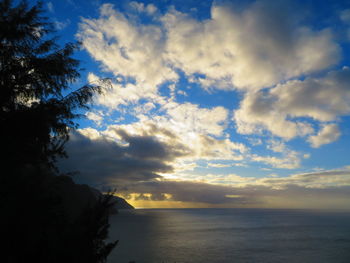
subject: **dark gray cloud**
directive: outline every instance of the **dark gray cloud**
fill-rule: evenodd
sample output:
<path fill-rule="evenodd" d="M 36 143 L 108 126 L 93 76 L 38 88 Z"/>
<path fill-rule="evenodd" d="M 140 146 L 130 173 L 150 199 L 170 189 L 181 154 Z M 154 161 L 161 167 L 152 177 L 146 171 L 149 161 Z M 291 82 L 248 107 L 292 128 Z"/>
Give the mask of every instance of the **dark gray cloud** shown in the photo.
<path fill-rule="evenodd" d="M 238 196 L 237 190 L 234 188 L 229 186 L 215 185 L 199 182 L 183 181 L 165 181 L 153 180 L 153 181 L 133 183 L 127 185 L 118 189 L 124 194 L 137 193 L 142 193 L 136 197 L 136 200 L 149 200 L 158 201 L 167 199 L 165 194 L 171 195 L 171 201 L 192 202 L 196 202 L 212 204 L 220 204 L 231 203 L 244 205 L 245 204 L 257 204 L 260 202 L 253 196 Z"/>
<path fill-rule="evenodd" d="M 60 168 L 65 171 L 80 171 L 75 177 L 75 181 L 82 183 L 86 183 L 104 190 L 116 188 L 119 193 L 123 193 L 125 197 L 131 197 L 130 193 L 139 193 L 135 200 L 147 200 L 160 201 L 168 199 L 166 194 L 171 195 L 172 200 L 176 201 L 191 202 L 199 202 L 213 204 L 229 203 L 245 204 L 255 202 L 254 198 L 238 197 L 228 197 L 225 195 L 234 195 L 235 191 L 232 187 L 212 185 L 204 183 L 167 181 L 161 180 L 159 173 L 169 173 L 173 171 L 173 167 L 167 163 L 179 157 L 189 154 L 184 145 L 170 146 L 161 142 L 154 137 L 149 135 L 135 136 L 130 135 L 124 130 L 115 130 L 116 134 L 120 135 L 123 140 L 123 144 L 107 139 L 104 135 L 93 139 L 78 132 L 72 133 L 71 138 L 66 147 L 69 158 L 59 161 Z"/>
<path fill-rule="evenodd" d="M 270 186 L 258 185 L 249 185 L 242 187 L 238 187 L 208 184 L 199 182 L 173 181 L 163 181 L 156 180 L 152 181 L 132 183 L 120 188 L 119 192 L 123 194 L 126 198 L 131 198 L 131 193 L 139 193 L 135 200 L 146 200 L 158 201 L 166 199 L 166 194 L 171 195 L 171 198 L 166 200 L 199 203 L 205 203 L 209 205 L 249 206 L 254 207 L 280 207 L 319 208 L 345 208 L 349 209 L 350 205 L 347 201 L 350 195 L 350 186 L 338 186 L 323 188 L 310 188 L 291 184 L 285 185 L 284 189 L 277 189 Z"/>
<path fill-rule="evenodd" d="M 145 181 L 161 177 L 158 173 L 172 172 L 173 168 L 169 163 L 186 152 L 183 147 L 179 149 L 161 142 L 153 136 L 133 136 L 129 135 L 124 131 L 118 131 L 126 143 L 122 144 L 102 136 L 95 138 L 90 138 L 78 132 L 71 133 L 70 141 L 67 143 L 66 148 L 69 158 L 60 160 L 59 165 L 60 169 L 65 172 L 71 172 L 78 171 L 79 173 L 75 176 L 75 180 L 93 185 L 104 185 L 112 182 L 119 183 L 126 181 Z"/>
<path fill-rule="evenodd" d="M 172 145 L 167 144 L 158 140 L 155 136 L 149 135 L 129 135 L 125 130 L 121 129 L 114 129 L 115 133 L 122 137 L 123 140 L 129 144 L 128 149 L 128 153 L 138 158 L 143 159 L 149 159 L 166 160 L 170 161 L 175 159 L 177 157 L 183 156 L 189 154 L 190 150 L 182 144 L 177 143 L 176 137 L 173 137 L 173 141 Z"/>

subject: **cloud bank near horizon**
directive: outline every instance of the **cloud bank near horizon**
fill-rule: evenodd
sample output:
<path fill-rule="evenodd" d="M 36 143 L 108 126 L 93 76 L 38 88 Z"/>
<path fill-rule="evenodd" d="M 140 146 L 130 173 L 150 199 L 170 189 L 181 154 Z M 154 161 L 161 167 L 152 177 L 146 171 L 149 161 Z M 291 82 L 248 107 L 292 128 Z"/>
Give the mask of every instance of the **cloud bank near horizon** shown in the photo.
<path fill-rule="evenodd" d="M 169 144 L 145 133 L 141 135 L 132 135 L 121 129 L 112 131 L 120 139 L 111 138 L 110 131 L 101 132 L 91 129 L 74 132 L 66 147 L 71 158 L 60 160 L 60 168 L 67 171 L 79 170 L 79 174 L 74 175 L 76 180 L 105 190 L 117 188 L 119 194 L 130 200 L 186 202 L 209 207 L 281 207 L 293 207 L 316 208 L 350 208 L 346 201 L 350 193 L 350 167 L 344 167 L 334 170 L 323 170 L 301 174 L 294 174 L 284 177 L 269 176 L 265 177 L 247 177 L 234 174 L 207 174 L 201 175 L 185 174 L 190 169 L 191 163 L 182 162 L 191 156 L 191 150 L 181 144 Z M 166 134 L 174 139 L 177 136 L 164 130 L 158 132 L 162 134 Z M 173 174 L 177 169 L 178 177 L 167 177 L 166 174 Z"/>

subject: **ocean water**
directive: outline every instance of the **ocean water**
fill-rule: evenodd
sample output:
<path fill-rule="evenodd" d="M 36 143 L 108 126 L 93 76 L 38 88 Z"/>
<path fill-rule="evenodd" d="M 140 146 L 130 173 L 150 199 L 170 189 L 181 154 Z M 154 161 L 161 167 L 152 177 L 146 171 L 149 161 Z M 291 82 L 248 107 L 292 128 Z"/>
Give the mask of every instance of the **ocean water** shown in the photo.
<path fill-rule="evenodd" d="M 183 263 L 187 262 L 196 263 L 239 263 L 243 262 L 266 263 L 350 263 L 350 213 L 297 210 L 251 209 L 138 209 L 136 210 L 124 210 L 111 218 L 110 240 L 118 239 L 119 243 L 109 257 L 108 263 L 127 263 L 131 261 L 138 263 Z"/>

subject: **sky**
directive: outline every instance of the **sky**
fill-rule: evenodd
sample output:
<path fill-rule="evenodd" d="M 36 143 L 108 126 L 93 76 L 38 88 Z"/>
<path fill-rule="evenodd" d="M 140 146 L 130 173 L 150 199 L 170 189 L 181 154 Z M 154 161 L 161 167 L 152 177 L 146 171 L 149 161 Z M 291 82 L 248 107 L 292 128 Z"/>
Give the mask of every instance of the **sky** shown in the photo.
<path fill-rule="evenodd" d="M 62 171 L 80 171 L 74 175 L 75 182 L 87 184 L 102 190 L 116 189 L 118 194 L 137 207 L 251 207 L 276 208 L 350 209 L 350 1 L 290 1 L 286 0 L 228 1 L 163 0 L 155 1 L 115 1 L 52 0 L 43 2 L 46 14 L 54 24 L 61 43 L 79 41 L 83 44 L 76 56 L 82 63 L 82 77 L 71 86 L 75 88 L 88 83 L 99 84 L 101 79 L 110 78 L 113 84 L 100 95 L 95 95 L 89 111 L 83 112 L 85 118 L 78 120 L 80 126 L 71 135 L 66 147 L 69 158 L 58 162 Z"/>

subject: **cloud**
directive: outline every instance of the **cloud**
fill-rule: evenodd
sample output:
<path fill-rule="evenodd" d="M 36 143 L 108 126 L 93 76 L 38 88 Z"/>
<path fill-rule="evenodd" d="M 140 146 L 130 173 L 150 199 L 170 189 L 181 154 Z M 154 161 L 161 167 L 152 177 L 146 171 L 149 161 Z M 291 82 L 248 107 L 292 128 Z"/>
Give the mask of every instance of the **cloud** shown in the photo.
<path fill-rule="evenodd" d="M 196 204 L 204 204 L 208 207 L 265 207 L 314 208 L 350 209 L 348 199 L 350 195 L 350 175 L 349 171 L 338 171 L 326 171 L 319 173 L 313 173 L 293 175 L 282 178 L 274 177 L 260 178 L 262 179 L 242 177 L 235 175 L 207 175 L 212 183 L 196 181 L 186 181 L 160 180 L 144 182 L 132 183 L 120 188 L 121 194 L 130 198 L 131 193 L 147 194 L 149 200 L 153 200 L 152 196 L 167 195 L 166 200 Z M 231 178 L 232 185 L 225 185 L 227 178 Z"/>
<path fill-rule="evenodd" d="M 59 165 L 63 171 L 79 171 L 79 175 L 76 175 L 78 181 L 84 181 L 93 184 L 103 184 L 107 182 L 141 181 L 159 178 L 161 173 L 170 172 L 174 170 L 171 163 L 176 157 L 187 154 L 185 147 L 176 145 L 168 145 L 159 141 L 155 137 L 149 136 L 133 136 L 128 134 L 124 131 L 118 131 L 121 137 L 121 141 L 114 140 L 91 128 L 80 130 L 71 134 L 70 140 L 67 144 L 66 148 L 69 158 L 60 160 Z"/>
<path fill-rule="evenodd" d="M 224 107 L 205 109 L 190 103 L 176 103 L 176 97 L 180 72 L 184 73 L 189 82 L 198 82 L 203 89 L 239 89 L 245 92 L 239 109 L 235 110 L 233 119 L 239 134 L 263 134 L 267 131 L 286 140 L 298 137 L 316 136 L 317 130 L 307 117 L 320 122 L 336 121 L 337 117 L 349 113 L 349 94 L 346 87 L 349 82 L 349 69 L 345 68 L 327 73 L 324 77 L 310 77 L 300 80 L 296 78 L 320 72 L 337 64 L 341 57 L 341 51 L 329 28 L 316 28 L 303 24 L 306 19 L 299 13 L 290 11 L 301 7 L 291 1 L 276 1 L 261 0 L 250 4 L 240 10 L 231 5 L 214 2 L 211 7 L 209 19 L 199 20 L 170 6 L 163 14 L 153 5 L 132 1 L 125 13 L 118 12 L 118 7 L 111 4 L 105 4 L 100 7 L 100 16 L 96 19 L 82 18 L 77 36 L 82 42 L 84 47 L 95 60 L 99 61 L 103 70 L 113 73 L 119 80 L 103 95 L 95 96 L 96 105 L 107 107 L 111 111 L 138 104 L 131 113 L 139 119 L 154 117 L 160 122 L 177 123 L 177 129 L 204 135 L 222 136 L 228 126 L 227 111 Z M 167 87 L 170 91 L 170 97 L 159 91 Z M 153 15 L 152 19 L 142 20 L 142 14 Z M 347 14 L 344 10 L 340 19 L 346 20 Z M 266 162 L 276 162 L 265 157 Z"/>
<path fill-rule="evenodd" d="M 156 6 L 152 4 L 149 4 L 145 5 L 144 3 L 134 2 L 136 1 L 131 1 L 129 4 L 131 8 L 140 13 L 145 13 L 149 15 L 152 15 L 156 13 L 158 9 L 157 8 Z"/>
<path fill-rule="evenodd" d="M 259 155 L 253 153 L 249 155 L 250 160 L 254 162 L 259 162 L 267 164 L 275 168 L 290 169 L 295 169 L 300 167 L 302 159 L 307 159 L 310 155 L 292 150 L 282 141 L 274 139 L 267 140 L 266 148 L 274 153 L 271 155 Z"/>
<path fill-rule="evenodd" d="M 71 139 L 67 145 L 67 151 L 70 158 L 61 160 L 59 164 L 66 171 L 72 171 L 79 170 L 81 173 L 79 180 L 89 180 L 93 183 L 124 185 L 132 183 L 137 183 L 162 179 L 163 174 L 176 172 L 174 166 L 177 160 L 192 154 L 192 151 L 184 145 L 178 142 L 176 135 L 166 130 L 160 129 L 154 126 L 149 126 L 142 135 L 136 135 L 132 132 L 129 133 L 123 128 L 109 130 L 104 132 L 100 132 L 91 128 L 78 130 L 79 131 L 71 134 Z M 181 182 L 200 182 L 212 184 L 236 187 L 261 186 L 277 189 L 287 188 L 291 185 L 308 188 L 326 188 L 333 187 L 350 186 L 350 172 L 347 166 L 337 170 L 325 170 L 301 174 L 296 174 L 285 177 L 268 177 L 264 178 L 250 177 L 244 177 L 234 174 L 216 174 L 192 175 L 180 173 L 177 177 Z M 175 143 L 169 145 L 166 138 L 171 138 Z M 153 132 L 153 136 L 149 136 L 149 132 Z M 160 140 L 160 135 L 165 136 Z M 163 192 L 171 194 L 170 192 Z"/>
<path fill-rule="evenodd" d="M 194 104 L 187 103 L 183 104 L 179 104 L 172 101 L 167 104 L 162 106 L 163 115 L 147 115 L 147 111 L 155 107 L 152 103 L 137 106 L 134 110 L 140 113 L 138 121 L 128 124 L 110 125 L 102 132 L 104 136 L 108 136 L 114 140 L 122 140 L 126 141 L 126 137 L 122 138 L 121 134 L 125 131 L 132 136 L 151 136 L 168 145 L 175 145 L 180 149 L 184 144 L 189 154 L 183 154 L 177 161 L 175 166 L 177 170 L 189 169 L 191 170 L 195 167 L 194 163 L 200 160 L 212 161 L 216 160 L 220 161 L 261 162 L 277 168 L 290 169 L 298 168 L 304 155 L 288 148 L 282 141 L 274 140 L 270 140 L 270 144 L 267 148 L 278 154 L 268 155 L 262 155 L 251 153 L 251 149 L 242 143 L 232 141 L 224 131 L 227 117 L 227 111 L 224 107 L 205 108 L 201 108 Z M 95 117 L 90 114 L 90 118 Z"/>
<path fill-rule="evenodd" d="M 317 135 L 311 136 L 308 139 L 308 140 L 311 144 L 312 147 L 317 148 L 321 146 L 321 145 L 328 144 L 335 141 L 339 138 L 340 134 L 340 132 L 338 126 L 335 124 L 330 124 L 326 125 L 323 125 L 322 129 L 319 131 Z"/>
<path fill-rule="evenodd" d="M 350 24 L 350 9 L 344 9 L 346 10 L 342 10 L 340 14 L 340 18 L 344 23 L 349 24 Z"/>
<path fill-rule="evenodd" d="M 214 163 L 208 163 L 208 167 L 221 168 L 225 168 L 234 166 L 234 164 L 230 164 Z"/>
<path fill-rule="evenodd" d="M 100 9 L 100 19 L 83 19 L 79 26 L 78 38 L 81 40 L 84 47 L 94 59 L 101 62 L 102 67 L 106 70 L 118 75 L 135 78 L 138 84 L 146 86 L 150 88 L 160 84 L 166 80 L 175 80 L 179 77 L 168 65 L 163 55 L 165 46 L 164 34 L 161 28 L 156 25 L 143 25 L 129 19 L 123 14 L 117 11 L 112 4 L 103 4 Z"/>
<path fill-rule="evenodd" d="M 282 153 L 286 151 L 286 146 L 284 142 L 276 140 L 269 140 L 267 147 L 269 149 L 273 151 L 274 152 L 278 152 Z"/>
<path fill-rule="evenodd" d="M 292 117 L 309 117 L 319 121 L 330 121 L 335 120 L 338 115 L 348 114 L 350 111 L 350 101 L 349 103 L 350 93 L 348 87 L 350 80 L 350 70 L 347 66 L 342 69 L 328 72 L 324 77 L 318 78 L 308 78 L 304 80 L 300 80 L 290 81 L 284 84 L 279 85 L 271 90 L 271 95 L 277 99 L 278 108 Z"/>
<path fill-rule="evenodd" d="M 144 135 L 141 136 L 128 134 L 126 130 L 120 129 L 115 129 L 114 132 L 121 137 L 121 138 L 128 146 L 128 154 L 129 154 L 140 159 L 160 160 L 169 161 L 173 160 L 177 157 L 184 156 L 190 154 L 190 150 L 186 146 L 179 144 L 173 143 L 168 145 L 164 140 L 162 141 L 158 140 L 156 136 Z"/>
<path fill-rule="evenodd" d="M 247 93 L 242 101 L 239 109 L 235 110 L 233 118 L 236 123 L 237 131 L 242 134 L 262 134 L 265 129 L 269 131 L 274 135 L 276 135 L 285 139 L 291 139 L 297 136 L 304 136 L 313 132 L 313 129 L 311 125 L 307 123 L 299 121 L 292 121 L 287 119 L 288 113 L 284 112 L 279 109 L 280 105 L 270 93 L 262 92 L 255 92 L 253 93 Z"/>
<path fill-rule="evenodd" d="M 105 94 L 95 96 L 94 101 L 96 105 L 105 106 L 109 109 L 120 109 L 122 105 L 126 106 L 132 103 L 136 105 L 131 108 L 125 109 L 128 113 L 133 115 L 144 122 L 151 120 L 161 127 L 165 127 L 186 138 L 191 137 L 200 140 L 199 135 L 204 135 L 223 136 L 227 125 L 228 117 L 228 110 L 221 106 L 206 108 L 189 102 L 181 103 L 176 102 L 171 98 L 161 96 L 155 91 L 149 92 L 141 87 L 131 84 L 125 86 L 112 84 L 112 89 L 108 90 Z M 192 139 L 186 139 L 188 142 Z"/>
<path fill-rule="evenodd" d="M 137 193 L 164 194 L 168 194 L 171 200 L 176 201 L 198 203 L 205 203 L 209 207 L 266 207 L 315 208 L 350 209 L 348 199 L 350 195 L 350 174 L 349 170 L 334 170 L 332 171 L 326 171 L 292 175 L 285 177 L 277 177 L 275 175 L 264 178 L 242 177 L 234 174 L 228 175 L 215 175 L 211 174 L 201 177 L 207 182 L 195 181 L 177 181 L 161 180 L 149 182 L 131 184 L 124 188 L 124 193 L 139 192 Z"/>
<path fill-rule="evenodd" d="M 347 188 L 346 194 L 350 194 L 350 170 L 346 167 L 341 169 L 331 170 L 325 170 L 321 171 L 297 174 L 293 174 L 280 178 L 278 174 L 270 174 L 265 177 L 245 177 L 234 174 L 208 174 L 192 176 L 188 175 L 183 175 L 180 182 L 184 184 L 188 182 L 193 183 L 200 183 L 210 185 L 223 186 L 226 190 L 222 193 L 227 194 L 234 194 L 242 196 L 259 196 L 259 200 L 264 196 L 285 195 L 289 195 L 296 190 L 304 195 L 308 192 L 317 191 L 322 192 L 337 192 L 336 188 L 341 189 Z M 344 195 L 344 193 L 340 190 L 338 195 Z"/>
<path fill-rule="evenodd" d="M 175 134 L 160 128 L 149 126 L 142 135 L 138 135 L 121 128 L 108 131 L 98 131 L 90 128 L 81 130 L 71 135 L 71 139 L 67 144 L 68 159 L 60 160 L 59 165 L 63 171 L 72 171 L 79 170 L 81 174 L 75 175 L 76 181 L 89 184 L 100 188 L 109 189 L 117 187 L 120 194 L 128 196 L 136 192 L 139 199 L 145 196 L 150 200 L 200 203 L 206 206 L 271 207 L 338 207 L 349 206 L 344 200 L 350 196 L 350 173 L 347 167 L 337 170 L 322 171 L 300 174 L 294 174 L 284 177 L 278 177 L 278 175 L 263 177 L 245 177 L 235 174 L 183 174 L 179 173 L 176 179 L 165 179 L 165 174 L 176 174 L 175 164 L 177 160 L 191 154 L 191 150 L 182 145 L 177 143 L 169 145 L 166 138 L 173 138 L 174 142 L 178 140 Z M 164 140 L 159 139 L 161 134 Z M 320 203 L 315 204 L 316 199 Z"/>
<path fill-rule="evenodd" d="M 242 160 L 242 155 L 249 150 L 243 143 L 233 142 L 225 132 L 228 118 L 228 110 L 221 106 L 208 108 L 200 107 L 199 105 L 191 103 L 178 103 L 170 99 L 158 97 L 154 102 L 146 102 L 140 103 L 131 109 L 132 113 L 139 120 L 126 125 L 109 125 L 108 131 L 120 128 L 124 129 L 131 133 L 139 135 L 144 134 L 151 134 L 167 141 L 168 144 L 180 143 L 187 146 L 193 153 L 185 158 L 193 160 L 201 159 L 213 159 Z M 177 136 L 167 137 L 162 134 L 158 134 L 158 130 L 167 131 L 168 134 L 175 134 Z"/>
<path fill-rule="evenodd" d="M 214 160 L 212 159 L 238 160 L 242 159 L 241 154 L 246 150 L 243 145 L 229 141 L 228 139 L 216 139 L 208 135 L 194 133 L 188 137 L 183 136 L 171 127 L 164 127 L 155 123 L 154 121 L 147 121 L 124 125 L 110 125 L 104 130 L 99 131 L 95 129 L 91 128 L 80 129 L 76 132 L 71 134 L 69 141 L 66 148 L 69 158 L 60 160 L 60 166 L 64 172 L 79 171 L 81 175 L 77 175 L 78 180 L 84 180 L 104 183 L 109 180 L 117 182 L 128 180 L 140 181 L 175 175 L 179 172 L 185 170 L 192 170 L 197 166 L 195 162 L 201 159 Z"/>
<path fill-rule="evenodd" d="M 55 12 L 53 3 L 52 2 L 48 2 L 46 5 L 49 12 L 54 13 Z"/>
<path fill-rule="evenodd" d="M 228 112 L 225 108 L 220 106 L 211 108 L 202 108 L 195 104 L 189 103 L 185 103 L 181 104 L 174 102 L 164 104 L 163 108 L 166 112 L 172 122 L 176 123 L 179 129 L 183 130 L 183 129 L 198 133 L 206 134 L 210 134 L 220 136 L 225 128 L 225 121 L 227 120 Z"/>
<path fill-rule="evenodd" d="M 327 73 L 324 77 L 318 78 L 307 78 L 304 80 L 293 80 L 276 86 L 267 91 L 263 91 L 247 94 L 241 103 L 240 108 L 234 112 L 234 119 L 236 123 L 238 132 L 245 134 L 252 134 L 261 132 L 267 130 L 273 134 L 288 140 L 298 136 L 306 136 L 315 132 L 310 121 L 297 119 L 301 117 L 305 117 L 322 123 L 337 120 L 338 116 L 345 115 L 350 113 L 350 92 L 348 88 L 350 81 L 350 70 L 347 66 L 339 70 Z M 334 124 L 327 128 L 318 135 L 325 137 L 327 132 L 329 138 L 330 127 L 332 128 L 335 133 L 332 139 L 335 140 L 339 137 L 339 132 L 336 132 Z M 310 142 L 317 139 L 313 136 Z M 330 143 L 333 140 L 327 139 Z M 317 143 L 312 145 L 318 145 Z"/>
<path fill-rule="evenodd" d="M 157 22 L 146 24 L 140 24 L 134 16 L 127 16 L 117 11 L 112 4 L 103 4 L 100 9 L 100 17 L 96 19 L 82 19 L 78 35 L 86 49 L 94 59 L 101 62 L 103 68 L 114 73 L 135 78 L 138 84 L 149 86 L 155 86 L 168 81 L 175 81 L 179 78 L 175 70 L 180 68 L 189 78 L 198 73 L 205 75 L 197 80 L 206 86 L 222 89 L 235 87 L 241 89 L 258 89 L 271 86 L 285 80 L 305 74 L 319 71 L 337 63 L 340 57 L 340 49 L 333 39 L 331 31 L 327 29 L 315 30 L 300 23 L 299 18 L 290 11 L 291 4 L 287 2 L 257 1 L 240 12 L 229 6 L 214 3 L 211 8 L 211 18 L 202 21 L 194 19 L 189 15 L 170 8 L 165 14 L 157 16 Z M 157 7 L 135 2 L 130 5 L 139 12 L 155 12 Z"/>
<path fill-rule="evenodd" d="M 289 2 L 257 1 L 242 12 L 238 12 L 228 6 L 214 4 L 211 9 L 211 18 L 203 21 L 198 21 L 185 14 L 172 9 L 162 18 L 167 31 L 167 51 L 169 55 L 169 60 L 173 62 L 175 66 L 181 69 L 188 75 L 196 73 L 204 74 L 208 80 L 230 80 L 233 86 L 243 89 L 258 89 L 271 86 L 283 80 L 324 69 L 336 63 L 339 59 L 339 48 L 332 38 L 331 32 L 327 29 L 316 31 L 306 26 L 298 25 L 298 17 L 289 11 Z"/>
<path fill-rule="evenodd" d="M 217 159 L 222 160 L 242 160 L 244 155 L 248 150 L 245 144 L 234 142 L 227 138 L 215 138 L 208 133 L 212 130 L 204 129 L 204 133 L 201 129 L 197 129 L 197 125 L 201 128 L 200 119 L 198 122 L 194 122 L 195 126 L 187 125 L 181 125 L 183 120 L 174 121 L 171 117 L 169 120 L 166 116 L 158 116 L 153 119 L 146 119 L 142 121 L 126 125 L 110 125 L 104 133 L 110 136 L 118 139 L 119 138 L 115 131 L 122 129 L 135 136 L 154 136 L 159 140 L 170 145 L 185 145 L 190 152 L 188 155 L 183 155 L 182 159 L 185 159 L 191 162 L 201 160 L 213 160 Z M 215 118 L 211 121 L 215 126 Z M 190 116 L 195 116 L 196 114 L 192 112 Z"/>
<path fill-rule="evenodd" d="M 64 21 L 58 21 L 57 19 L 53 19 L 53 22 L 55 29 L 60 30 L 62 30 L 68 26 L 71 22 L 69 19 L 67 19 Z"/>
<path fill-rule="evenodd" d="M 271 156 L 263 156 L 255 154 L 251 154 L 251 160 L 257 162 L 261 162 L 270 165 L 275 168 L 291 169 L 295 169 L 300 167 L 301 160 L 300 155 L 298 152 L 289 150 L 290 151 L 285 152 L 281 157 Z"/>
<path fill-rule="evenodd" d="M 85 114 L 88 119 L 94 121 L 99 127 L 102 123 L 103 119 L 103 114 L 100 112 L 97 113 L 93 112 L 88 112 Z"/>
<path fill-rule="evenodd" d="M 333 36 L 332 29 L 320 26 L 314 27 L 304 23 L 307 19 L 298 10 L 299 6 L 291 1 L 262 1 L 253 2 L 239 9 L 232 5 L 214 2 L 210 10 L 210 16 L 202 20 L 170 7 L 164 12 L 151 4 L 131 2 L 124 13 L 118 12 L 118 6 L 107 4 L 101 5 L 99 17 L 95 19 L 87 18 L 81 20 L 78 35 L 84 47 L 95 60 L 99 61 L 102 70 L 113 74 L 116 80 L 105 94 L 94 97 L 95 103 L 108 113 L 103 116 L 96 112 L 87 113 L 87 117 L 98 124 L 111 117 L 114 110 L 131 118 L 120 124 L 105 123 L 105 130 L 83 129 L 72 135 L 67 150 L 71 158 L 60 163 L 68 170 L 80 170 L 79 180 L 86 180 L 96 185 L 117 186 L 121 193 L 132 196 L 139 200 L 171 200 L 175 202 L 195 202 L 216 205 L 259 206 L 282 206 L 283 202 L 289 206 L 312 207 L 313 202 L 323 202 L 326 206 L 337 200 L 341 203 L 350 195 L 349 171 L 345 169 L 298 174 L 282 177 L 274 172 L 265 177 L 247 177 L 236 174 L 206 174 L 203 168 L 213 169 L 259 162 L 275 168 L 294 169 L 301 166 L 301 161 L 311 155 L 290 149 L 288 141 L 300 136 L 316 148 L 339 139 L 340 133 L 337 125 L 340 117 L 350 113 L 350 70 L 346 67 L 329 71 L 341 60 L 341 51 Z M 180 89 L 183 74 L 189 84 L 198 83 L 204 90 L 238 90 L 242 99 L 238 108 L 231 112 L 223 106 L 208 107 L 184 101 L 191 99 L 192 92 L 188 92 L 188 97 L 176 97 L 187 93 Z M 250 148 L 242 142 L 237 141 L 235 132 L 228 132 L 232 127 L 230 121 L 234 121 L 237 133 L 248 135 L 257 135 L 246 138 L 255 149 Z M 88 75 L 89 81 L 95 81 L 99 78 L 92 73 Z M 345 10 L 340 17 L 344 23 L 348 23 Z M 259 135 L 272 136 L 263 141 Z M 268 153 L 259 151 L 264 145 Z"/>
<path fill-rule="evenodd" d="M 160 99 L 155 88 L 143 86 L 138 86 L 130 83 L 123 85 L 112 83 L 112 87 L 104 93 L 99 95 L 95 95 L 94 102 L 98 105 L 107 107 L 110 110 L 119 110 L 122 105 L 126 106 L 138 103 L 141 99 L 147 99 L 151 101 L 157 101 Z"/>
<path fill-rule="evenodd" d="M 254 198 L 247 198 L 243 197 L 231 198 L 226 195 L 232 195 L 236 192 L 232 188 L 227 186 L 213 185 L 205 183 L 197 182 L 166 181 L 151 181 L 153 182 L 137 183 L 128 185 L 125 189 L 124 193 L 129 194 L 134 192 L 141 193 L 150 193 L 153 195 L 157 195 L 166 193 L 171 196 L 171 200 L 175 201 L 186 202 L 194 202 L 212 204 L 221 204 L 225 203 L 242 204 L 252 203 Z"/>
<path fill-rule="evenodd" d="M 341 170 L 333 170 L 316 172 L 300 174 L 297 174 L 286 177 L 272 178 L 268 178 L 260 179 L 257 184 L 265 185 L 274 188 L 278 189 L 285 188 L 289 187 L 291 185 L 308 188 L 315 188 L 324 189 L 332 187 L 350 186 L 350 173 L 349 169 L 343 169 Z"/>

